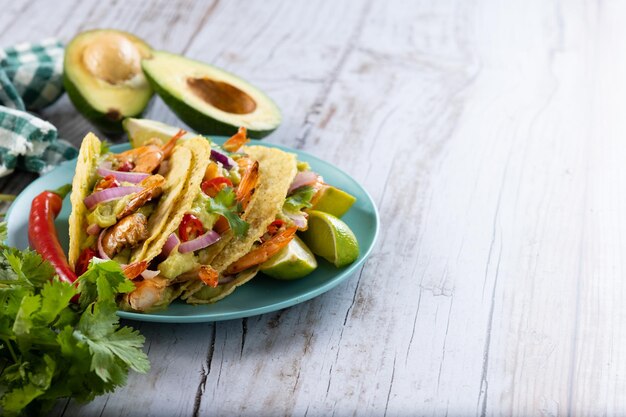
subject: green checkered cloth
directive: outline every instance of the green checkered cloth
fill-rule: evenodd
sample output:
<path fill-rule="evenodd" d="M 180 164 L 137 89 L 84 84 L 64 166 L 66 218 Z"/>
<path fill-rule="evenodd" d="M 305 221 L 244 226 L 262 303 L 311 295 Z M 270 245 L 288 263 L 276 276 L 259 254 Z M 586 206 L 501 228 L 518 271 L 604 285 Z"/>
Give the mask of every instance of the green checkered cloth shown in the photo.
<path fill-rule="evenodd" d="M 70 143 L 57 139 L 57 130 L 53 125 L 33 115 L 25 110 L 39 110 L 48 106 L 54 102 L 63 94 L 62 77 L 63 45 L 55 39 L 48 39 L 38 43 L 24 43 L 0 50 L 0 176 L 8 175 L 17 168 L 39 173 L 46 172 L 63 161 L 76 157 L 77 151 Z"/>

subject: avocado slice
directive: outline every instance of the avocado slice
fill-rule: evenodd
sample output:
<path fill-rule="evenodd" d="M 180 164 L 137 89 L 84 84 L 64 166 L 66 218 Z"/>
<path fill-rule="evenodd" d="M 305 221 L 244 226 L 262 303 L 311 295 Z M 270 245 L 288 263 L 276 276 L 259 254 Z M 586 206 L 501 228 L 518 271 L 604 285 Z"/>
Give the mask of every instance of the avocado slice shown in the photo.
<path fill-rule="evenodd" d="M 261 138 L 269 134 L 277 128 L 281 121 L 281 113 L 275 103 L 264 93 L 240 78 L 214 66 L 162 51 L 154 51 L 151 57 L 142 60 L 142 67 L 147 78 L 154 89 L 163 100 L 178 116 L 184 122 L 199 133 L 229 136 L 235 134 L 240 126 L 246 127 L 250 138 Z"/>
<path fill-rule="evenodd" d="M 79 112 L 105 133 L 122 133 L 122 120 L 128 116 L 140 116 L 154 94 L 141 69 L 141 60 L 150 56 L 152 52 L 150 47 L 143 40 L 123 31 L 108 29 L 81 32 L 66 47 L 64 62 L 64 86 L 72 102 Z"/>
<path fill-rule="evenodd" d="M 127 133 L 131 147 L 136 148 L 142 146 L 155 138 L 160 140 L 164 143 L 179 132 L 179 128 L 157 121 L 149 119 L 127 118 L 122 121 L 123 130 Z M 199 135 L 188 132 L 180 138 L 183 139 L 190 139 Z"/>

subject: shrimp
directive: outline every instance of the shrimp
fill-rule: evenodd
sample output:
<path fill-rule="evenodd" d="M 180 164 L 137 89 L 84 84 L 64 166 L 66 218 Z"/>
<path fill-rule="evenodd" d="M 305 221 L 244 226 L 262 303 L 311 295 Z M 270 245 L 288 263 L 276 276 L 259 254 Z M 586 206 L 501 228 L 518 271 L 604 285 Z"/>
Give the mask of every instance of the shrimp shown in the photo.
<path fill-rule="evenodd" d="M 146 311 L 162 300 L 164 294 L 168 284 L 168 279 L 157 276 L 150 279 L 145 279 L 141 281 L 135 282 L 136 288 L 131 292 L 124 295 L 124 299 L 133 310 L 140 311 Z"/>
<path fill-rule="evenodd" d="M 215 269 L 208 265 L 202 265 L 198 273 L 198 276 L 202 282 L 206 285 L 210 287 L 217 287 L 219 282 L 218 278 L 219 274 Z"/>
<path fill-rule="evenodd" d="M 249 166 L 245 171 L 237 188 L 236 194 L 236 198 L 241 204 L 243 209 L 245 210 L 251 199 L 256 189 L 258 183 L 259 177 L 259 165 L 258 161 L 256 161 Z"/>
<path fill-rule="evenodd" d="M 137 172 L 152 173 L 165 160 L 169 157 L 177 142 L 187 132 L 181 129 L 178 133 L 168 140 L 168 142 L 161 146 L 150 144 L 146 145 L 123 152 L 114 156 L 120 165 L 126 165 L 130 164 L 133 172 Z"/>
<path fill-rule="evenodd" d="M 144 261 L 135 262 L 131 264 L 125 265 L 122 269 L 123 273 L 125 274 L 127 278 L 132 280 L 136 278 L 146 270 L 148 265 L 148 262 L 144 260 Z"/>
<path fill-rule="evenodd" d="M 247 129 L 244 127 L 240 127 L 237 133 L 227 140 L 222 146 L 226 151 L 233 152 L 237 152 L 244 144 L 248 142 L 247 133 Z"/>
<path fill-rule="evenodd" d="M 149 234 L 146 217 L 140 213 L 135 213 L 121 219 L 117 224 L 106 231 L 101 241 L 102 249 L 108 257 L 112 257 L 127 247 L 132 247 L 148 238 Z"/>
<path fill-rule="evenodd" d="M 124 209 L 117 215 L 117 219 L 121 219 L 141 208 L 145 203 L 153 198 L 156 198 L 160 196 L 162 191 L 161 187 L 165 184 L 165 178 L 157 173 L 148 177 L 139 183 L 139 186 L 145 187 L 140 191 L 135 193 L 127 203 Z"/>
<path fill-rule="evenodd" d="M 297 227 L 290 227 L 278 233 L 247 254 L 237 260 L 226 269 L 226 274 L 230 275 L 238 273 L 256 265 L 261 264 L 277 253 L 293 239 L 297 230 Z"/>

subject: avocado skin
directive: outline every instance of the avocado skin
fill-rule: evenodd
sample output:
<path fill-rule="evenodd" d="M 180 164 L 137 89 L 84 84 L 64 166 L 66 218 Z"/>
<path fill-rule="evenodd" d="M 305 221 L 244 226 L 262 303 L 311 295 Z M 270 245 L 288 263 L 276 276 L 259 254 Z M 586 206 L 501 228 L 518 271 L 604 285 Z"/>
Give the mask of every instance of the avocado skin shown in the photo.
<path fill-rule="evenodd" d="M 71 101 L 77 110 L 98 129 L 105 134 L 114 135 L 119 135 L 123 134 L 122 122 L 125 117 L 140 117 L 149 107 L 154 95 L 154 91 L 150 90 L 149 98 L 143 103 L 140 110 L 131 114 L 123 114 L 120 112 L 109 114 L 96 109 L 79 90 L 76 83 L 80 85 L 81 79 L 77 76 L 74 82 L 70 76 L 69 65 L 73 65 L 69 54 L 76 53 L 75 48 L 75 43 L 84 42 L 85 37 L 108 32 L 119 34 L 138 44 L 138 48 L 152 51 L 151 47 L 141 39 L 127 32 L 114 29 L 94 29 L 80 32 L 66 45 L 63 66 L 63 85 Z"/>
<path fill-rule="evenodd" d="M 64 87 L 71 101 L 77 110 L 88 120 L 103 133 L 113 135 L 118 135 L 124 133 L 122 122 L 125 117 L 130 117 L 139 118 L 149 107 L 154 97 L 151 97 L 142 112 L 132 115 L 122 115 L 118 113 L 117 118 L 112 118 L 107 113 L 103 113 L 93 108 L 78 91 L 76 87 L 68 77 L 64 73 L 63 80 Z"/>
<path fill-rule="evenodd" d="M 200 112 L 172 95 L 157 82 L 145 68 L 142 63 L 144 75 L 150 84 L 152 88 L 175 114 L 185 123 L 199 134 L 222 136 L 231 136 L 237 133 L 239 126 L 235 126 L 216 120 L 205 114 Z M 270 130 L 247 130 L 248 137 L 256 139 L 261 139 L 272 133 L 277 127 Z"/>

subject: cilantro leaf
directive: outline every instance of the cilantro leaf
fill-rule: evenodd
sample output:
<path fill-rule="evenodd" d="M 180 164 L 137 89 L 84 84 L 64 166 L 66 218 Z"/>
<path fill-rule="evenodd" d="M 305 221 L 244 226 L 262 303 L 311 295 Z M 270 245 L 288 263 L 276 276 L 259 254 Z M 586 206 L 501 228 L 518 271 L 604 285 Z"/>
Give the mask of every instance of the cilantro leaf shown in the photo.
<path fill-rule="evenodd" d="M 89 268 L 79 279 L 79 284 L 78 291 L 81 293 L 79 301 L 82 308 L 85 308 L 99 298 L 100 302 L 108 301 L 115 304 L 116 295 L 130 292 L 135 289 L 134 285 L 123 273 L 119 264 L 113 261 L 101 262 L 93 259 Z"/>
<path fill-rule="evenodd" d="M 240 205 L 236 200 L 236 195 L 232 187 L 225 187 L 213 198 L 209 197 L 206 201 L 206 208 L 208 212 L 222 215 L 226 218 L 231 228 L 236 236 L 246 236 L 249 226 L 250 225 L 238 216 L 241 209 Z"/>
<path fill-rule="evenodd" d="M 49 281 L 55 274 L 54 268 L 49 263 L 45 262 L 38 253 L 30 250 L 21 251 L 14 248 L 6 248 L 2 254 L 2 262 L 0 262 L 0 269 L 5 270 L 0 275 L 0 279 L 14 278 L 18 280 L 22 283 L 32 287 L 40 286 Z"/>
<path fill-rule="evenodd" d="M 44 324 L 52 324 L 67 306 L 72 298 L 77 292 L 76 288 L 71 284 L 57 280 L 44 283 L 41 293 L 41 308 L 38 313 L 37 318 Z"/>
<path fill-rule="evenodd" d="M 44 415 L 51 409 L 57 398 L 72 397 L 79 401 L 88 401 L 125 383 L 130 369 L 146 373 L 149 368 L 148 358 L 142 350 L 144 337 L 130 327 L 121 327 L 117 313 L 117 296 L 134 290 L 134 284 L 126 278 L 116 262 L 92 263 L 79 282 L 81 293 L 80 306 L 70 302 L 78 290 L 74 285 L 59 281 L 53 268 L 35 252 L 8 247 L 0 243 L 0 345 L 0 364 L 3 370 L 0 374 L 0 415 Z M 0 239 L 7 226 L 0 222 Z"/>
<path fill-rule="evenodd" d="M 283 205 L 283 210 L 292 213 L 296 213 L 300 211 L 305 208 L 310 208 L 312 205 L 311 201 L 315 193 L 315 189 L 310 186 L 305 186 L 297 189 L 290 195 L 286 199 Z"/>
<path fill-rule="evenodd" d="M 93 355 L 90 367 L 104 382 L 112 381 L 117 384 L 121 383 L 120 374 L 126 375 L 126 367 L 130 367 L 139 372 L 147 372 L 149 368 L 149 363 L 146 355 L 140 349 L 144 342 L 144 338 L 135 331 L 127 327 L 119 328 L 119 319 L 116 315 L 116 305 L 106 302 L 99 302 L 94 304 L 93 309 L 87 309 L 83 314 L 78 325 L 78 329 L 74 335 L 88 344 L 90 350 Z"/>

